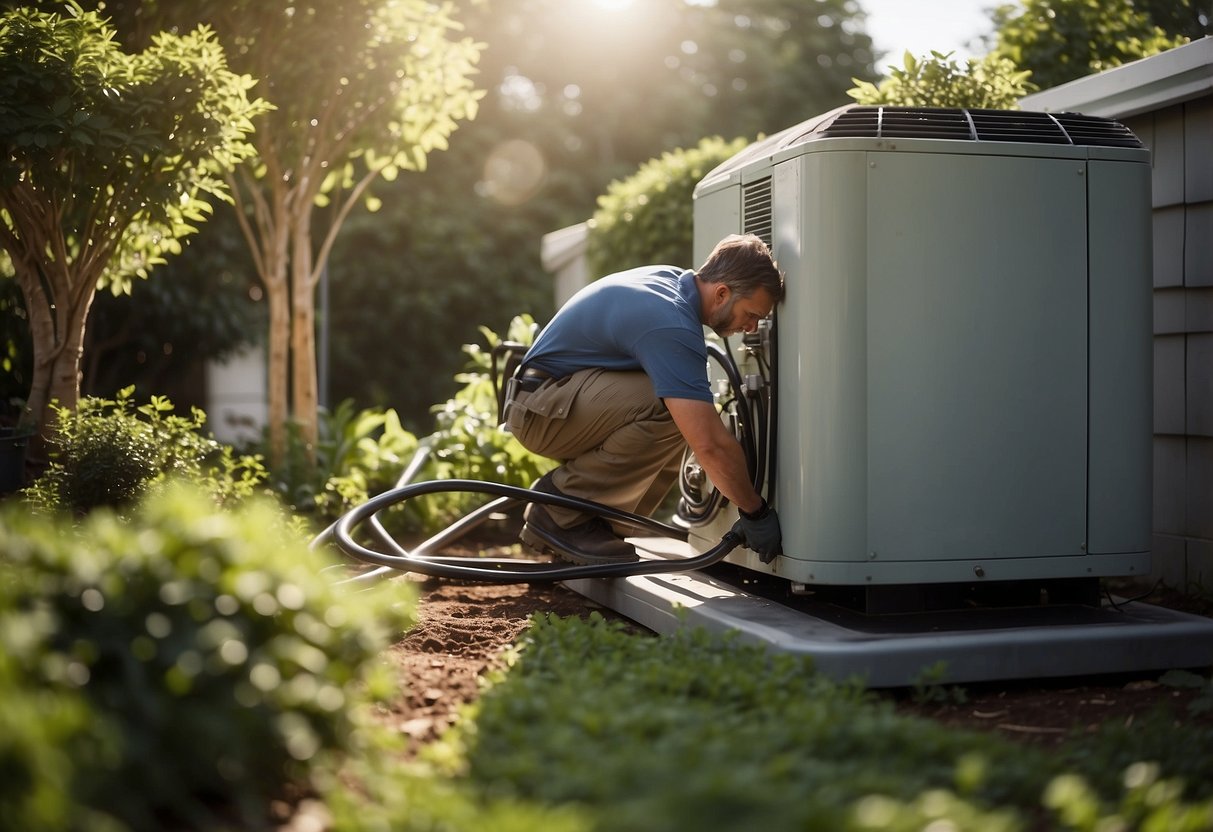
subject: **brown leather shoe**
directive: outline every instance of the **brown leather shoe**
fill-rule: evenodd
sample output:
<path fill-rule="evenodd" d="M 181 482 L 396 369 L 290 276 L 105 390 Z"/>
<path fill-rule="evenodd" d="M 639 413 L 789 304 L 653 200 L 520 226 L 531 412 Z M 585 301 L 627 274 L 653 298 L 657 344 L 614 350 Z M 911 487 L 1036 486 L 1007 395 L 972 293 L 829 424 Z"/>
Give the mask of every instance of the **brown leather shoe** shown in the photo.
<path fill-rule="evenodd" d="M 520 535 L 521 541 L 530 548 L 542 554 L 552 554 L 562 559 L 584 565 L 614 564 L 635 562 L 640 559 L 634 547 L 617 536 L 607 522 L 598 516 L 567 529 L 558 526 L 544 506 L 533 502 L 525 512 L 526 520 Z M 562 494 L 552 483 L 549 473 L 532 485 L 533 490 L 556 494 Z"/>

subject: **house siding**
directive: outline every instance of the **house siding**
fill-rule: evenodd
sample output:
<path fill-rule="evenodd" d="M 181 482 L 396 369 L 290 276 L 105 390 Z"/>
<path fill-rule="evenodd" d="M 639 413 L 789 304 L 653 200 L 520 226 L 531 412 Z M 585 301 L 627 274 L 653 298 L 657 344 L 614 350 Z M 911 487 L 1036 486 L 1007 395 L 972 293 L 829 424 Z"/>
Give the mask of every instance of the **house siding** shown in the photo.
<path fill-rule="evenodd" d="M 1154 239 L 1153 275 L 1154 331 L 1154 472 L 1152 577 L 1181 589 L 1213 589 L 1213 96 L 1207 96 L 1122 119 L 1152 151 L 1153 175 L 1152 195 Z"/>

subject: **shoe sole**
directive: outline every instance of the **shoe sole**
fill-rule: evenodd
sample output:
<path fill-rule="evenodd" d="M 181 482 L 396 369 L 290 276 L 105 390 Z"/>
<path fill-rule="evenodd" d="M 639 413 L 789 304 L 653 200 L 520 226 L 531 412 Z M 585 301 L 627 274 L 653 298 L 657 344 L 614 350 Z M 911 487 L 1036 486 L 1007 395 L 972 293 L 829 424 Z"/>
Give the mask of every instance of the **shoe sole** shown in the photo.
<path fill-rule="evenodd" d="M 578 553 L 557 545 L 531 528 L 529 524 L 524 524 L 520 534 L 520 539 L 524 544 L 539 554 L 552 556 L 581 565 L 605 565 L 635 563 L 640 560 L 639 556 L 628 558 L 596 558 Z"/>

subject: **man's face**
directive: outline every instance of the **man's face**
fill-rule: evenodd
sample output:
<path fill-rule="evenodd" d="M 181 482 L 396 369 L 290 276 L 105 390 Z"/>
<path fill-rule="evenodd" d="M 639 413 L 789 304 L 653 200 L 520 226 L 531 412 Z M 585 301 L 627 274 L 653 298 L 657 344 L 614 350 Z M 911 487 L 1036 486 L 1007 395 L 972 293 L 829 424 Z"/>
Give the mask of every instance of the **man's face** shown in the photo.
<path fill-rule="evenodd" d="M 720 337 L 725 338 L 739 332 L 754 332 L 757 328 L 760 320 L 770 315 L 775 304 L 768 290 L 759 289 L 747 297 L 742 297 L 723 285 L 716 288 L 718 302 L 716 307 L 709 315 L 707 323 Z"/>

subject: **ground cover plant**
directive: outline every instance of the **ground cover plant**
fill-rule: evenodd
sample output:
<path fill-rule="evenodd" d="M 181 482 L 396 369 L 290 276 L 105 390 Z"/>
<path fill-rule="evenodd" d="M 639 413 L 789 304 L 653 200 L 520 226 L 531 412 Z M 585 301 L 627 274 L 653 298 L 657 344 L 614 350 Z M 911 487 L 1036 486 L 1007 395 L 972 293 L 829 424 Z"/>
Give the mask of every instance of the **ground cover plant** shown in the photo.
<path fill-rule="evenodd" d="M 853 686 L 833 684 L 813 674 L 809 661 L 691 631 L 658 639 L 637 636 L 600 618 L 540 620 L 528 631 L 507 672 L 498 673 L 464 722 L 429 755 L 483 794 L 581 809 L 594 819 L 594 829 L 984 830 L 1208 829 L 1213 822 L 1213 760 L 1199 749 L 1213 748 L 1213 731 L 1165 722 L 1073 740 L 1062 754 L 1029 748 L 992 735 L 949 729 L 931 721 L 897 714 L 891 705 Z"/>

